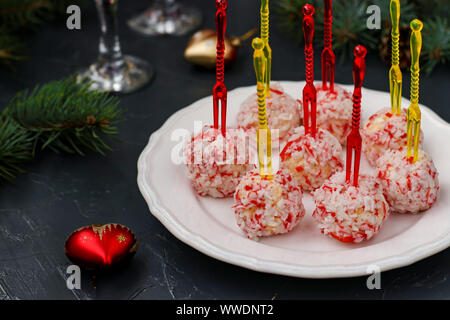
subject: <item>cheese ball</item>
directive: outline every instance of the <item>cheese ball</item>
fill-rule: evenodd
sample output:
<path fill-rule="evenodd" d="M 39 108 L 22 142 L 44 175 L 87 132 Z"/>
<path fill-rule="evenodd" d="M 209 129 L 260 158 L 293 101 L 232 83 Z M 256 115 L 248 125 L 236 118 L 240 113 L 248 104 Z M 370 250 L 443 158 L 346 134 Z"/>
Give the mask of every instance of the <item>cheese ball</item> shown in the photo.
<path fill-rule="evenodd" d="M 247 149 L 243 137 L 247 134 L 241 129 L 227 129 L 225 139 L 220 130 L 209 127 L 205 127 L 202 132 L 191 138 L 186 144 L 184 148 L 184 152 L 185 162 L 188 170 L 187 175 L 193 187 L 198 194 L 202 196 L 209 196 L 217 198 L 230 197 L 234 194 L 236 187 L 243 176 L 254 167 L 253 162 L 253 156 L 246 154 L 251 151 Z"/>
<path fill-rule="evenodd" d="M 280 155 L 281 161 L 281 167 L 289 171 L 296 180 L 298 184 L 302 186 L 303 190 L 309 191 L 317 188 L 329 177 L 336 172 L 342 170 L 343 166 L 342 153 L 342 148 L 337 139 L 332 134 L 318 127 L 315 138 L 310 135 L 305 135 L 305 130 L 303 126 L 296 129 L 289 138 L 285 146 Z"/>
<path fill-rule="evenodd" d="M 402 147 L 406 147 L 407 141 L 407 110 L 403 108 L 400 115 L 394 114 L 391 113 L 391 109 L 385 108 L 372 115 L 360 130 L 363 144 L 363 152 L 370 165 L 375 167 L 377 159 L 383 155 L 388 150 L 397 150 Z M 423 133 L 421 130 L 420 135 L 420 145 L 423 141 Z"/>
<path fill-rule="evenodd" d="M 438 173 L 430 156 L 423 151 L 419 150 L 418 159 L 415 163 L 412 157 L 408 158 L 405 149 L 388 151 L 378 159 L 377 164 L 378 177 L 383 187 L 385 196 L 392 210 L 401 213 L 417 213 L 429 209 L 437 199 L 439 188 Z"/>
<path fill-rule="evenodd" d="M 381 185 L 375 177 L 367 175 L 359 175 L 358 188 L 346 182 L 344 170 L 332 176 L 319 188 L 313 192 L 313 196 L 316 206 L 313 217 L 318 223 L 322 233 L 330 236 L 342 242 L 346 242 L 355 243 L 372 238 L 379 230 L 383 222 L 389 216 L 389 206 L 384 197 Z"/>
<path fill-rule="evenodd" d="M 347 137 L 351 130 L 351 124 L 353 107 L 352 94 L 341 87 L 335 84 L 333 93 L 330 93 L 329 89 L 325 90 L 322 88 L 322 84 L 316 84 L 317 96 L 317 111 L 316 116 L 317 126 L 328 131 L 337 138 L 341 145 L 345 145 L 347 141 Z"/>
<path fill-rule="evenodd" d="M 278 129 L 278 138 L 283 139 L 289 131 L 299 126 L 300 124 L 300 103 L 284 92 L 283 88 L 276 82 L 275 83 L 271 83 L 270 96 L 266 98 L 266 103 L 268 127 L 272 132 L 272 136 L 275 136 L 274 129 Z M 258 111 L 257 94 L 255 93 L 247 98 L 241 105 L 237 117 L 238 127 L 255 132 L 259 125 L 258 116 Z"/>
<path fill-rule="evenodd" d="M 249 239 L 257 240 L 260 237 L 286 233 L 293 229 L 299 222 L 304 215 L 305 211 L 302 201 L 302 191 L 291 175 L 287 171 L 281 170 L 273 174 L 273 179 L 261 178 L 258 168 L 249 172 L 243 177 L 238 186 L 234 195 L 234 208 L 237 223 Z"/>

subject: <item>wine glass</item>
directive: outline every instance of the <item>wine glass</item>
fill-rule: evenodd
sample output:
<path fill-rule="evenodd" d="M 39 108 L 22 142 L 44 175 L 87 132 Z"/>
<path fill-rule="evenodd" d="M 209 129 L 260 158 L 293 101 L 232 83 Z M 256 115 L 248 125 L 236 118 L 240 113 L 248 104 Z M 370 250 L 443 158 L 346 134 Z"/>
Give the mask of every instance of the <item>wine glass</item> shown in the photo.
<path fill-rule="evenodd" d="M 129 27 L 138 32 L 147 35 L 184 35 L 197 28 L 201 23 L 202 19 L 200 11 L 196 8 L 188 7 L 180 3 L 176 0 L 154 0 L 153 4 L 148 9 L 129 20 L 128 23 Z"/>
<path fill-rule="evenodd" d="M 128 55 L 123 55 L 121 49 L 118 33 L 117 12 L 118 0 L 94 0 L 96 5 L 100 21 L 101 33 L 99 45 L 99 54 L 97 60 L 87 68 L 78 73 L 77 78 L 78 83 L 87 80 L 91 82 L 90 89 L 92 90 L 123 93 L 129 93 L 138 89 L 148 83 L 154 74 L 152 66 L 142 59 Z"/>

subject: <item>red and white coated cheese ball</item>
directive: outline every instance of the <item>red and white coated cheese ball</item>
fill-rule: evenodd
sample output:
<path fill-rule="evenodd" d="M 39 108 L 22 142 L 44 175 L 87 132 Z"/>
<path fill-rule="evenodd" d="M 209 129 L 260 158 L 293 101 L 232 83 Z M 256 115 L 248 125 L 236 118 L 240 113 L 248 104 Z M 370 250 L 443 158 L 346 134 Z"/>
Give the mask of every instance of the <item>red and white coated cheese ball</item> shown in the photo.
<path fill-rule="evenodd" d="M 260 237 L 286 233 L 293 229 L 304 215 L 305 211 L 302 201 L 302 192 L 301 188 L 287 171 L 280 170 L 274 174 L 273 179 L 261 178 L 258 168 L 249 172 L 244 176 L 236 189 L 234 197 L 234 209 L 238 226 L 244 231 L 248 238 L 256 240 Z"/>
<path fill-rule="evenodd" d="M 423 151 L 419 151 L 418 160 L 414 163 L 412 157 L 408 158 L 405 149 L 387 151 L 377 162 L 378 176 L 383 187 L 385 196 L 392 210 L 401 213 L 415 213 L 429 209 L 437 199 L 439 188 L 438 173 L 430 156 Z"/>
<path fill-rule="evenodd" d="M 313 197 L 316 205 L 316 209 L 313 214 L 313 218 L 317 221 L 322 232 L 323 233 L 343 242 L 359 242 L 372 238 L 379 230 L 383 222 L 389 216 L 389 206 L 384 197 L 382 188 L 379 182 L 375 177 L 366 175 L 359 175 L 358 187 L 346 182 L 344 170 L 332 176 L 319 188 L 313 192 Z"/>
<path fill-rule="evenodd" d="M 283 139 L 290 130 L 300 125 L 300 104 L 293 98 L 284 92 L 283 88 L 277 83 L 271 83 L 270 96 L 266 98 L 266 103 L 268 127 L 272 132 L 272 136 L 275 137 L 273 130 L 278 128 L 278 138 Z M 255 92 L 245 100 L 241 105 L 237 117 L 238 127 L 247 130 L 256 130 L 259 124 L 258 117 L 258 110 L 257 95 Z"/>
<path fill-rule="evenodd" d="M 184 150 L 185 161 L 188 171 L 188 177 L 197 193 L 202 196 L 209 196 L 217 198 L 230 197 L 234 194 L 236 187 L 243 176 L 255 166 L 252 163 L 252 157 L 246 154 L 251 151 L 246 149 L 245 140 L 240 138 L 234 139 L 238 134 L 243 136 L 246 134 L 242 129 L 228 129 L 225 139 L 220 131 L 210 127 L 205 127 L 203 131 L 194 137 L 185 145 Z"/>
<path fill-rule="evenodd" d="M 328 131 L 335 136 L 342 145 L 345 145 L 347 141 L 347 137 L 351 130 L 351 124 L 353 107 L 352 94 L 341 87 L 335 84 L 333 94 L 328 90 L 330 89 L 324 90 L 321 84 L 316 85 L 317 95 L 317 108 L 316 119 L 318 127 Z"/>
<path fill-rule="evenodd" d="M 360 130 L 363 144 L 363 152 L 371 166 L 376 166 L 376 161 L 388 150 L 397 150 L 407 145 L 407 110 L 403 108 L 400 115 L 392 114 L 390 109 L 385 108 L 372 115 Z M 420 144 L 422 144 L 423 138 L 423 133 L 421 130 L 420 137 Z"/>
<path fill-rule="evenodd" d="M 289 171 L 296 180 L 298 184 L 302 186 L 303 190 L 313 190 L 317 188 L 329 177 L 336 172 L 340 171 L 343 167 L 342 152 L 342 148 L 338 140 L 332 134 L 318 127 L 315 138 L 310 135 L 305 135 L 304 126 L 298 128 L 290 135 L 289 139 L 280 155 L 281 159 L 281 167 Z"/>

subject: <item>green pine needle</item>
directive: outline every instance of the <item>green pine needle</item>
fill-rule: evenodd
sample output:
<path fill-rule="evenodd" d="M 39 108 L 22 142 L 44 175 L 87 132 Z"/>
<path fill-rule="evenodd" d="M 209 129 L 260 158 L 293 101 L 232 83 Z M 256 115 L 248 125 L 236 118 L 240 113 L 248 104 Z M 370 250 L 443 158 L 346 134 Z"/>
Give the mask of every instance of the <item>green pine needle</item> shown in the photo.
<path fill-rule="evenodd" d="M 1 62 L 10 67 L 13 67 L 13 62 L 25 59 L 24 49 L 24 45 L 20 42 L 19 38 L 1 29 L 0 34 L 0 62 Z"/>
<path fill-rule="evenodd" d="M 38 26 L 53 19 L 59 15 L 65 14 L 67 6 L 74 4 L 84 4 L 87 0 L 0 0 L 0 62 L 10 67 L 14 67 L 14 62 L 25 59 L 24 50 L 26 46 L 21 39 L 24 31 L 37 29 Z"/>
<path fill-rule="evenodd" d="M 321 7 L 322 5 L 320 0 L 313 0 L 309 1 L 305 0 L 282 0 L 274 3 L 275 7 L 274 10 L 277 15 L 276 19 L 277 19 L 282 30 L 294 35 L 297 41 L 303 42 L 303 33 L 302 22 L 303 16 L 302 9 L 305 4 L 309 4 L 313 5 L 316 9 L 315 17 L 316 27 L 318 23 L 323 23 L 323 18 L 318 17 L 318 13 L 317 10 L 322 10 Z M 317 37 L 314 37 L 314 41 L 317 42 Z M 316 20 L 320 18 L 320 21 Z"/>
<path fill-rule="evenodd" d="M 379 37 L 378 32 L 367 29 L 366 23 L 367 17 L 366 11 L 367 5 L 366 1 L 354 0 L 347 0 L 333 3 L 333 48 L 342 61 L 353 52 L 353 47 L 358 44 L 362 44 L 371 49 L 375 48 Z M 295 34 L 298 41 L 303 42 L 303 32 L 302 23 L 303 17 L 302 8 L 307 3 L 312 4 L 315 8 L 315 12 L 314 16 L 315 22 L 315 35 L 314 40 L 316 45 L 323 46 L 323 0 L 314 0 L 310 1 L 304 0 L 282 0 L 276 3 L 276 11 L 279 17 L 281 28 L 288 32 Z"/>
<path fill-rule="evenodd" d="M 409 26 L 410 21 L 416 18 L 416 13 L 417 9 L 415 5 L 409 0 L 400 0 L 400 5 L 401 11 L 399 23 L 400 26 Z M 366 7 L 369 5 L 378 5 L 381 10 L 381 14 L 382 28 L 391 28 L 390 4 L 390 0 L 370 0 L 366 2 Z M 424 0 L 429 1 L 431 0 Z"/>
<path fill-rule="evenodd" d="M 37 25 L 43 23 L 43 22 L 52 18 L 53 5 L 52 1 L 46 0 L 2 0 L 0 8 L 0 24 L 8 27 L 12 29 L 17 29 Z"/>
<path fill-rule="evenodd" d="M 340 63 L 347 57 L 352 58 L 353 47 L 357 44 L 361 44 L 372 50 L 376 48 L 381 39 L 383 33 L 378 30 L 368 30 L 366 24 L 368 16 L 366 10 L 369 5 L 378 5 L 381 10 L 381 29 L 385 31 L 390 28 L 390 21 L 389 0 L 346 0 L 333 2 L 333 46 L 336 56 L 340 56 Z M 423 58 L 423 68 L 428 74 L 439 64 L 444 63 L 450 59 L 449 46 L 449 29 L 447 19 L 450 15 L 450 2 L 446 0 L 401 0 L 401 9 L 400 24 L 407 27 L 410 21 L 416 17 L 424 21 L 422 54 Z M 307 2 L 315 7 L 315 35 L 314 40 L 316 45 L 322 46 L 323 40 L 323 0 L 278 0 L 275 4 L 275 11 L 280 22 L 280 27 L 288 33 L 293 34 L 299 42 L 303 42 L 302 13 L 302 8 Z"/>
<path fill-rule="evenodd" d="M 12 182 L 17 174 L 20 174 L 26 172 L 20 167 L 24 163 L 30 161 L 33 157 L 32 153 L 34 141 L 35 140 L 32 134 L 21 128 L 16 122 L 9 118 L 2 116 L 0 120 L 0 180 L 6 180 Z"/>
<path fill-rule="evenodd" d="M 78 84 L 73 76 L 59 81 L 55 81 L 36 87 L 31 91 L 26 90 L 17 94 L 11 101 L 6 110 L 6 114 L 17 122 L 24 130 L 33 133 L 42 149 L 48 148 L 56 152 L 76 153 L 82 155 L 88 150 L 94 151 L 103 155 L 107 150 L 112 150 L 110 146 L 104 141 L 103 136 L 114 136 L 118 134 L 116 124 L 122 120 L 118 119 L 124 112 L 118 108 L 118 99 L 105 93 L 88 91 L 89 83 Z"/>
<path fill-rule="evenodd" d="M 58 14 L 64 13 L 68 5 L 75 4 L 80 4 L 81 0 L 0 0 L 0 26 L 7 27 L 11 30 L 32 29 L 54 18 Z"/>
<path fill-rule="evenodd" d="M 76 153 L 82 155 L 88 150 L 103 154 L 112 148 L 105 142 L 105 137 L 114 137 L 119 133 L 116 126 L 124 112 L 118 108 L 119 99 L 102 92 L 88 91 L 89 83 L 78 84 L 73 76 L 39 86 L 30 91 L 26 90 L 18 93 L 12 100 L 0 116 L 0 180 L 13 181 L 16 175 L 24 172 L 20 165 L 33 159 L 37 148 L 43 149 L 47 148 L 56 152 Z"/>
<path fill-rule="evenodd" d="M 375 48 L 379 35 L 377 30 L 368 30 L 366 24 L 368 16 L 366 12 L 367 5 L 362 1 L 358 0 L 337 1 L 333 8 L 333 48 L 336 52 L 336 56 L 340 55 L 340 60 L 341 64 L 347 57 L 353 58 L 353 49 L 356 45 L 361 44 L 367 47 L 368 50 Z M 323 42 L 323 22 L 317 30 L 318 38 Z"/>
<path fill-rule="evenodd" d="M 432 18 L 424 20 L 423 37 L 424 41 L 423 42 L 423 61 L 422 68 L 428 76 L 438 63 L 444 64 L 446 61 L 450 60 L 450 27 L 447 19 L 439 17 Z"/>

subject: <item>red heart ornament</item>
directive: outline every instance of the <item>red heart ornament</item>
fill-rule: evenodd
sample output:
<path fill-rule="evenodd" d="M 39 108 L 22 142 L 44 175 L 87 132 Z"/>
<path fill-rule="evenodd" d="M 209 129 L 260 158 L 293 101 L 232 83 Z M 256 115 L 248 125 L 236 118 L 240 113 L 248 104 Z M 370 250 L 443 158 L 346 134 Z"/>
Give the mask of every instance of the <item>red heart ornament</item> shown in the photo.
<path fill-rule="evenodd" d="M 138 242 L 135 236 L 129 228 L 118 224 L 111 223 L 103 225 L 95 224 L 76 229 L 67 239 L 64 247 L 65 253 L 70 260 L 81 267 L 90 268 L 109 268 L 131 258 L 137 250 Z"/>

